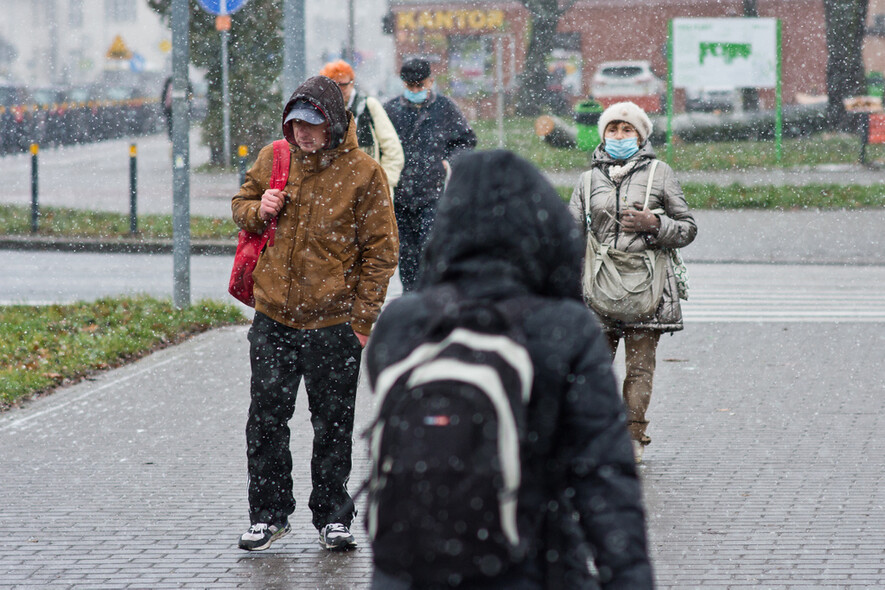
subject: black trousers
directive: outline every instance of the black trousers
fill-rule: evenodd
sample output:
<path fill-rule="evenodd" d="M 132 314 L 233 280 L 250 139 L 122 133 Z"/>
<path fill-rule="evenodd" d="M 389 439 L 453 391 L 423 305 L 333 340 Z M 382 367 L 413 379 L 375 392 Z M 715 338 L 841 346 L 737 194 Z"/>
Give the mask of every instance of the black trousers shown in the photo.
<path fill-rule="evenodd" d="M 404 291 L 411 291 L 415 289 L 419 274 L 421 257 L 422 253 L 427 241 L 435 216 L 435 205 L 430 205 L 417 209 L 400 206 L 395 202 L 395 213 L 397 221 L 399 236 L 399 275 Z"/>
<path fill-rule="evenodd" d="M 352 440 L 355 402 L 362 348 L 348 323 L 312 330 L 293 329 L 256 312 L 249 334 L 252 373 L 249 415 L 246 430 L 250 515 L 251 523 L 279 523 L 295 510 L 288 420 L 293 416 L 299 383 L 304 376 L 314 434 L 311 465 L 312 491 L 309 500 L 313 524 L 319 529 L 331 522 L 341 522 L 349 527 L 356 512 L 352 510 L 333 521 L 334 515 L 351 500 L 346 488 L 351 470 Z"/>

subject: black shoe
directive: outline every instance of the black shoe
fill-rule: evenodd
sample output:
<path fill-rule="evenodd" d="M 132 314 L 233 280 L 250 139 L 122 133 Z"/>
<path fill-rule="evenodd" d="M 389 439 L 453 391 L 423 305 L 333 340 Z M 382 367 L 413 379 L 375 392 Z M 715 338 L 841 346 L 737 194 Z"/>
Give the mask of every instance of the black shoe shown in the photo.
<path fill-rule="evenodd" d="M 291 528 L 287 520 L 283 522 L 275 525 L 269 525 L 265 523 L 261 523 L 253 524 L 248 531 L 240 537 L 238 545 L 240 549 L 251 551 L 258 551 L 267 549 L 275 541 L 281 538 L 290 532 Z"/>
<path fill-rule="evenodd" d="M 331 523 L 323 527 L 320 532 L 320 543 L 325 549 L 332 550 L 345 550 L 357 546 L 354 537 L 347 527 L 340 523 Z"/>

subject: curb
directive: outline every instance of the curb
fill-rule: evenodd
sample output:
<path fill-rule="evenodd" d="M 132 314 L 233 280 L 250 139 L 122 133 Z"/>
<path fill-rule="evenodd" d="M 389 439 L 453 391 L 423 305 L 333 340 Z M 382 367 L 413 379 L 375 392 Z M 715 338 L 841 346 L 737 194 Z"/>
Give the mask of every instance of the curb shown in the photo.
<path fill-rule="evenodd" d="M 76 238 L 22 235 L 0 236 L 0 249 L 11 250 L 26 250 L 89 253 L 157 254 L 172 254 L 174 246 L 173 240 L 137 238 L 101 239 L 93 238 Z M 236 242 L 220 240 L 191 240 L 190 245 L 190 255 L 234 255 L 236 250 Z"/>

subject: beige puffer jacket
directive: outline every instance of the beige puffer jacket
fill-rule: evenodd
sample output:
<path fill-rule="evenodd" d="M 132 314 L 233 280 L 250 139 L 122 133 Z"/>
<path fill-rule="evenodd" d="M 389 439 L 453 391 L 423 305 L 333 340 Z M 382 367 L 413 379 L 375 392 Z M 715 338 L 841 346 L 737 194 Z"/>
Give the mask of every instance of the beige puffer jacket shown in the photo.
<path fill-rule="evenodd" d="M 605 243 L 621 251 L 640 252 L 652 248 L 683 248 L 693 241 L 697 232 L 697 226 L 685 200 L 682 189 L 669 165 L 660 160 L 657 166 L 648 205 L 648 209 L 663 209 L 664 213 L 658 216 L 661 223 L 657 236 L 646 233 L 627 233 L 620 231 L 617 220 L 622 209 L 644 202 L 651 162 L 656 158 L 649 141 L 626 163 L 632 167 L 619 182 L 613 182 L 609 171 L 616 162 L 599 146 L 594 153 L 590 170 L 582 174 L 573 192 L 569 206 L 571 213 L 582 225 L 585 232 L 592 230 L 599 243 Z M 661 302 L 653 320 L 641 323 L 627 324 L 600 318 L 606 331 L 617 331 L 624 328 L 658 330 L 664 332 L 678 331 L 683 328 L 682 317 L 673 270 L 668 264 L 668 273 Z M 588 228 L 585 204 L 589 198 L 590 223 Z"/>

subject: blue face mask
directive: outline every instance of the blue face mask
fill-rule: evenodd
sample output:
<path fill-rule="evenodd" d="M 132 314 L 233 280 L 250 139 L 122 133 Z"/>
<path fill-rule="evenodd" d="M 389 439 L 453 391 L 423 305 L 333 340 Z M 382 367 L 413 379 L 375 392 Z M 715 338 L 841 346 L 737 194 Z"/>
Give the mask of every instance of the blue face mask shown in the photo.
<path fill-rule="evenodd" d="M 637 137 L 618 139 L 606 139 L 604 146 L 606 152 L 615 160 L 624 160 L 628 159 L 636 153 L 639 149 Z"/>
<path fill-rule="evenodd" d="M 428 94 L 428 90 L 426 89 L 416 92 L 412 91 L 408 89 L 404 89 L 403 95 L 407 100 L 413 103 L 422 103 L 427 100 Z"/>

